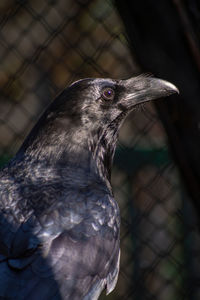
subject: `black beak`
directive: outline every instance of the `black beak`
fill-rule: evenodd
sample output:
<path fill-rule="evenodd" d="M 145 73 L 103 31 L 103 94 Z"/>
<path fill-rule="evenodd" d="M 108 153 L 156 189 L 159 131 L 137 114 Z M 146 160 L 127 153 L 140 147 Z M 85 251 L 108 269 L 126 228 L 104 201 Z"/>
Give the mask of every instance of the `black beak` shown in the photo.
<path fill-rule="evenodd" d="M 121 80 L 121 84 L 124 88 L 125 94 L 121 103 L 129 109 L 133 108 L 135 105 L 148 101 L 159 98 L 168 96 L 175 93 L 179 93 L 179 91 L 176 86 L 171 83 L 167 81 L 151 77 L 148 77 L 144 75 L 139 76 L 131 78 L 126 80 Z"/>

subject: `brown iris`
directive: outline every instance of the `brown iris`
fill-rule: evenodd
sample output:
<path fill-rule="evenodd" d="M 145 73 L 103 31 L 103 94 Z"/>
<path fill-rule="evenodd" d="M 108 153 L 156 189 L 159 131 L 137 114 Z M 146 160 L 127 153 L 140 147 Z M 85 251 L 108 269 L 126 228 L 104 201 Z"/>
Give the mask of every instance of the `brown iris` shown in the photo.
<path fill-rule="evenodd" d="M 115 93 L 113 89 L 108 87 L 109 88 L 105 88 L 102 93 L 102 97 L 106 100 L 110 100 L 109 101 L 114 99 Z"/>

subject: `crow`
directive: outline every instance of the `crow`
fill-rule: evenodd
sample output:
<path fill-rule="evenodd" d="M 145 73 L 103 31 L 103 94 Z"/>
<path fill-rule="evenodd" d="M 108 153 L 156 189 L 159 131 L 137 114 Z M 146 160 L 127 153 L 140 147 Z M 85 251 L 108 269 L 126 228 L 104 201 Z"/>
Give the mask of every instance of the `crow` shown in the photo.
<path fill-rule="evenodd" d="M 119 128 L 129 112 L 141 103 L 178 92 L 177 88 L 170 82 L 143 75 L 124 80 L 118 80 L 98 78 L 88 78 L 77 81 L 64 90 L 48 107 L 28 136 L 15 156 L 0 172 L 0 299 L 35 300 L 57 300 L 61 299 L 70 300 L 93 300 L 98 298 L 102 290 L 106 289 L 108 295 L 114 288 L 118 278 L 120 255 L 120 244 L 119 240 L 120 226 L 120 215 L 118 205 L 114 199 L 110 181 L 112 161 L 115 150 Z"/>

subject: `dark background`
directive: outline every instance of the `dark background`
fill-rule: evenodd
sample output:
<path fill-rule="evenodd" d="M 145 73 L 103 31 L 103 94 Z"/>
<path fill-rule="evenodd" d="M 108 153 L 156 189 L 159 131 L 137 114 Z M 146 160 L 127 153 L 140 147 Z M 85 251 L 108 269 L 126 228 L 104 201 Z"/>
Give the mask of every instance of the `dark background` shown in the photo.
<path fill-rule="evenodd" d="M 0 161 L 2 165 L 15 153 L 43 110 L 64 87 L 76 79 L 87 77 L 127 78 L 143 72 L 150 72 L 177 85 L 180 91 L 180 96 L 173 96 L 147 104 L 133 112 L 125 122 L 120 132 L 120 139 L 116 153 L 112 179 L 115 196 L 120 206 L 122 219 L 121 236 L 122 255 L 120 276 L 116 289 L 105 299 L 166 300 L 200 300 L 200 238 L 199 234 L 200 194 L 199 182 L 200 170 L 199 152 L 200 144 L 199 134 L 200 126 L 200 89 L 199 80 L 200 58 L 200 7 L 196 0 L 123 1 L 77 0 L 0 0 Z"/>

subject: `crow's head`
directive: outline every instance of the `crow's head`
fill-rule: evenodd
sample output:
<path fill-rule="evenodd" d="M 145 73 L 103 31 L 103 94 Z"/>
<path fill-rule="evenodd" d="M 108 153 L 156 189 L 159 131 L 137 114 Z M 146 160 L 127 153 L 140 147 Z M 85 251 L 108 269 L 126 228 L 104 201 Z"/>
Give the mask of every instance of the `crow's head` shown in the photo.
<path fill-rule="evenodd" d="M 64 111 L 73 115 L 74 117 L 77 116 L 77 120 L 82 126 L 86 126 L 89 131 L 98 127 L 105 127 L 119 119 L 124 119 L 124 116 L 139 104 L 153 99 L 167 96 L 176 92 L 178 92 L 177 88 L 172 84 L 166 81 L 150 77 L 150 76 L 141 75 L 127 80 L 97 79 L 86 79 L 80 80 L 72 84 L 63 94 L 65 105 Z M 65 98 L 66 92 L 70 94 L 69 101 L 65 102 Z"/>
<path fill-rule="evenodd" d="M 72 84 L 67 88 L 53 101 L 30 134 L 21 148 L 20 152 L 28 152 L 32 157 L 49 159 L 53 162 L 58 160 L 75 162 L 80 165 L 81 161 L 85 163 L 90 156 L 99 167 L 103 166 L 108 170 L 111 164 L 119 128 L 126 115 L 139 104 L 153 99 L 167 96 L 178 91 L 174 85 L 166 81 L 143 75 L 131 78 L 127 80 L 99 79 L 86 79 L 80 80 Z"/>

